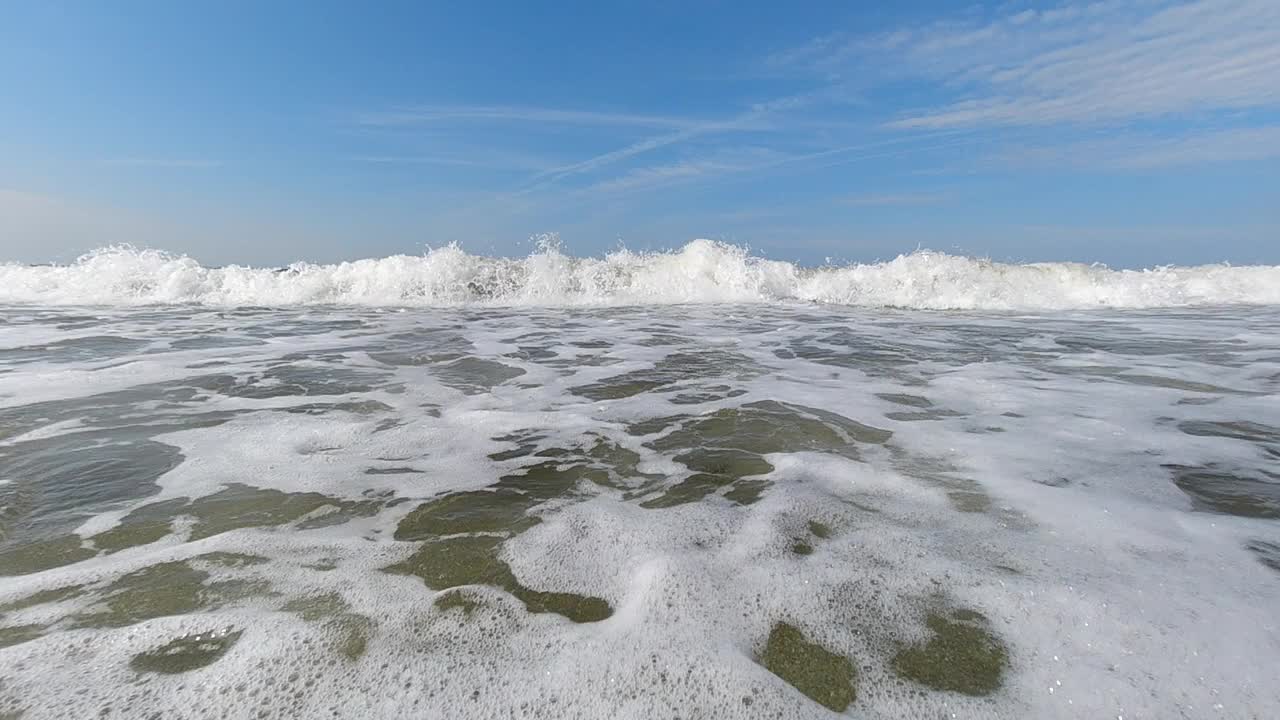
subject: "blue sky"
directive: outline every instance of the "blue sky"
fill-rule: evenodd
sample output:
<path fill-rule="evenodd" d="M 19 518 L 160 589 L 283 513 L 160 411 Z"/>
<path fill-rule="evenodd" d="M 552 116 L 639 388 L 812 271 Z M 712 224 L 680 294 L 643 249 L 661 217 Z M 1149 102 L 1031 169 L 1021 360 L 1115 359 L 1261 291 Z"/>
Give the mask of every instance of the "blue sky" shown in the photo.
<path fill-rule="evenodd" d="M 555 233 L 573 254 L 676 247 L 701 236 L 742 244 L 771 257 L 807 262 L 887 259 L 919 247 L 1012 260 L 1095 260 L 1118 266 L 1213 262 L 1280 263 L 1280 4 L 1274 0 L 1224 0 L 967 4 L 916 0 L 898 3 L 650 2 L 466 3 L 46 2 L 0 3 L 0 260 L 67 261 L 94 247 L 125 241 L 190 254 L 207 263 L 277 264 L 411 253 L 455 240 L 474 253 L 523 255 L 539 233 Z"/>

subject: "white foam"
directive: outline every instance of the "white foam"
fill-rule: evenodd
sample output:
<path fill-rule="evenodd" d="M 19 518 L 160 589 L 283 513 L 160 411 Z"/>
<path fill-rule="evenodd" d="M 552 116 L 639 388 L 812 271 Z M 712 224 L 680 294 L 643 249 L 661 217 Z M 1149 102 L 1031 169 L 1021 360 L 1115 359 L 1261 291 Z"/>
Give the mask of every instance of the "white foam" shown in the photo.
<path fill-rule="evenodd" d="M 126 510 L 171 496 L 206 496 L 230 482 L 349 498 L 390 490 L 409 500 L 369 517 L 321 529 L 244 528 L 188 543 L 180 530 L 158 542 L 0 583 L 0 603 L 71 584 L 108 583 L 124 573 L 217 550 L 262 555 L 270 562 L 214 572 L 214 578 L 269 581 L 272 592 L 192 614 L 157 618 L 124 628 L 76 629 L 63 622 L 38 639 L 3 649 L 0 713 L 22 707 L 26 718 L 91 717 L 110 707 L 119 715 L 193 717 L 490 717 L 540 713 L 552 717 L 831 717 L 756 662 L 773 623 L 783 620 L 860 666 L 856 717 L 1273 717 L 1280 706 L 1267 674 L 1280 656 L 1277 576 L 1243 546 L 1252 539 L 1280 542 L 1274 521 L 1195 512 L 1161 464 L 1258 466 L 1260 449 L 1249 441 L 1184 433 L 1179 422 L 1247 420 L 1279 428 L 1280 325 L 1271 309 L 1048 315 L 1031 320 L 976 314 L 886 313 L 836 308 L 800 313 L 755 308 L 640 309 L 599 313 L 379 313 L 355 309 L 314 314 L 313 323 L 359 319 L 361 332 L 287 336 L 297 313 L 260 311 L 255 320 L 281 327 L 271 347 L 159 351 L 135 367 L 162 380 L 219 372 L 247 379 L 288 361 L 317 371 L 377 370 L 371 348 L 411 353 L 456 330 L 474 357 L 527 371 L 488 392 L 467 395 L 445 381 L 446 362 L 380 368 L 390 376 L 379 389 L 333 395 L 211 396 L 174 412 L 254 410 L 219 425 L 164 433 L 155 439 L 180 448 L 185 462 L 159 478 L 160 493 L 94 518 L 79 530 L 87 536 L 111 526 Z M 488 455 L 520 444 L 493 438 L 533 428 L 540 448 L 582 448 L 601 435 L 640 454 L 641 469 L 677 483 L 690 470 L 623 428 L 630 421 L 715 410 L 768 399 L 825 410 L 895 432 L 888 447 L 859 446 L 861 461 L 810 452 L 769 455 L 771 488 L 745 508 L 718 497 L 661 510 L 646 509 L 619 490 L 593 487 L 537 509 L 541 523 L 502 544 L 502 560 L 532 590 L 589 594 L 609 601 L 613 616 L 581 626 L 552 613 L 528 614 L 518 599 L 494 587 L 469 587 L 483 601 L 470 617 L 433 607 L 436 593 L 415 577 L 381 572 L 419 548 L 392 538 L 398 521 L 422 501 L 446 492 L 478 489 L 547 456 L 491 461 Z M 899 643 L 926 639 L 922 615 L 934 594 L 943 603 L 982 612 L 1010 652 L 1010 666 L 995 696 L 975 699 L 901 683 L 888 670 Z M 655 365 L 672 353 L 704 353 L 703 338 L 727 338 L 760 372 L 680 381 L 690 388 L 724 382 L 745 395 L 676 406 L 674 390 L 593 402 L 568 389 Z M 176 676 L 134 673 L 128 660 L 181 635 L 241 627 L 245 636 L 216 664 Z M 368 653 L 354 662 L 333 651 L 333 629 L 285 610 L 289 601 L 330 593 L 371 622 Z M 103 385 L 62 384 L 42 360 L 9 373 L 14 402 L 89 394 L 143 380 L 111 374 Z M 123 312 L 103 332 L 144 337 L 191 328 L 187 312 Z M 957 512 L 945 486 L 909 472 L 911 462 L 950 469 L 992 503 L 985 512 Z M 6 614 L 5 626 L 55 622 L 100 597 L 86 596 Z M 285 414 L 282 407 L 374 399 L 392 408 L 384 413 Z M 894 419 L 887 414 L 914 410 L 879 395 L 918 395 L 952 414 L 925 421 Z M 1223 392 L 1195 391 L 1085 374 L 1091 368 L 1225 387 Z M 521 344 L 555 349 L 567 363 L 552 366 L 512 352 Z M 52 439 L 79 426 L 64 422 L 8 440 Z M 604 366 L 573 361 L 586 346 L 621 362 Z M 94 360 L 67 363 L 87 377 L 112 371 Z M 422 473 L 366 476 L 371 467 L 408 466 Z M 234 332 L 242 321 L 231 316 L 204 332 Z M 809 519 L 830 525 L 832 538 L 811 536 Z M 1083 337 L 1103 348 L 1075 350 L 1060 342 Z M 659 334 L 684 337 L 682 346 L 650 343 Z M 813 544 L 810 556 L 790 551 L 797 539 Z M 1143 354 L 1160 343 L 1174 343 L 1171 352 Z M 225 360 L 212 371 L 197 360 Z M 377 431 L 386 417 L 403 424 Z"/>
<path fill-rule="evenodd" d="M 933 309 L 1057 309 L 1110 307 L 1131 308 L 1231 303 L 1280 304 L 1280 267 L 1216 265 L 1125 270 L 1075 263 L 1010 264 L 921 250 L 884 262 L 812 269 L 750 255 L 742 248 L 707 240 L 696 240 L 675 251 L 656 253 L 613 252 L 601 258 L 573 258 L 548 245 L 523 260 L 470 255 L 453 244 L 418 256 L 401 255 L 328 265 L 298 263 L 282 270 L 234 266 L 208 269 L 189 257 L 119 245 L 94 251 L 67 266 L 0 265 L 0 302 L 63 305 L 196 304 L 214 306 L 282 306 L 328 304 L 379 306 L 579 306 L 738 302 L 765 303 L 796 301 L 864 306 Z"/>

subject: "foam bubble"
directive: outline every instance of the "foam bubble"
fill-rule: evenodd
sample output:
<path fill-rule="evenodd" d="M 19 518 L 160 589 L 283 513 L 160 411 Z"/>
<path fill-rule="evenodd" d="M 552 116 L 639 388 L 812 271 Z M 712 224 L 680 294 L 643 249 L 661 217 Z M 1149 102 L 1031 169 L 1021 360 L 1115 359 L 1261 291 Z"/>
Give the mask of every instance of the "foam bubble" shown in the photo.
<path fill-rule="evenodd" d="M 807 665 L 786 656 L 799 649 L 852 676 L 854 717 L 1274 717 L 1269 669 L 1279 655 L 1275 520 L 1247 515 L 1275 508 L 1202 493 L 1199 507 L 1171 473 L 1268 478 L 1280 443 L 1280 404 L 1275 403 L 1280 323 L 1271 307 L 1012 315 L 756 306 L 485 311 L 109 309 L 77 329 L 84 311 L 10 310 L 9 372 L 0 379 L 0 462 L 39 452 L 56 461 L 62 442 L 165 443 L 183 456 L 146 494 L 101 503 L 102 473 L 75 476 L 84 494 L 59 540 L 67 563 L 2 578 L 0 594 L 0 713 L 33 718 L 117 716 L 212 717 L 830 717 Z M 0 464 L 0 502 L 14 502 L 20 522 L 40 522 L 41 475 Z M 61 338 L 110 335 L 175 341 L 81 346 L 75 357 L 44 352 Z M 457 538 L 469 539 L 475 565 L 445 578 Z M 611 614 L 565 612 L 573 596 L 607 603 Z M 543 288 L 573 260 L 544 257 Z M 979 662 L 941 664 L 952 644 Z M 986 676 L 956 677 L 971 665 Z"/>

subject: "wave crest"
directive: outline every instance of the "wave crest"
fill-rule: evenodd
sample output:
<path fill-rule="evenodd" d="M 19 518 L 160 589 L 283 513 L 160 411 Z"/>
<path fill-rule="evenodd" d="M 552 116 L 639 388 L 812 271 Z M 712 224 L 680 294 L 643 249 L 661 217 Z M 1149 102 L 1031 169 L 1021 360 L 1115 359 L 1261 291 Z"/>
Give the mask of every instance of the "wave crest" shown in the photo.
<path fill-rule="evenodd" d="M 238 266 L 208 268 L 186 256 L 128 246 L 106 247 L 63 266 L 0 265 L 0 302 L 54 305 L 141 305 L 282 306 L 324 304 L 384 306 L 463 306 L 470 305 L 581 306 L 734 302 L 760 303 L 798 301 L 860 306 L 935 309 L 1036 309 L 1133 308 L 1211 304 L 1280 304 L 1280 267 L 1218 265 L 1125 270 L 1075 263 L 1008 264 L 923 250 L 880 263 L 807 268 L 750 255 L 744 248 L 707 240 L 696 240 L 677 250 L 647 254 L 620 250 L 599 258 L 574 258 L 548 245 L 523 260 L 470 255 L 453 244 L 418 256 L 401 255 L 332 264 L 297 263 L 281 270 Z"/>

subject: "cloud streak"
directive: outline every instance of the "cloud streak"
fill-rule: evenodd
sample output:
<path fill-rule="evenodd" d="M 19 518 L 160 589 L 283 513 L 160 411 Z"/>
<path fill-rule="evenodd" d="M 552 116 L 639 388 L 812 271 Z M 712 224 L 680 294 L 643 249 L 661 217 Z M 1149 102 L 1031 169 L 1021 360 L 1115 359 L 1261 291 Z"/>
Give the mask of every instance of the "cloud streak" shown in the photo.
<path fill-rule="evenodd" d="M 1070 0 L 1046 9 L 970 8 L 958 16 L 864 35 L 836 31 L 761 60 L 772 79 L 792 73 L 795 92 L 716 119 L 505 105 L 422 105 L 359 117 L 364 126 L 391 128 L 452 124 L 470 133 L 517 132 L 563 126 L 615 131 L 616 148 L 574 161 L 524 166 L 531 174 L 513 189 L 493 194 L 494 201 L 557 205 L 556 196 L 573 203 L 767 172 L 800 174 L 833 167 L 914 156 L 943 158 L 937 162 L 989 170 L 1036 166 L 1107 171 L 1135 171 L 1280 157 L 1280 132 L 1253 119 L 1280 107 L 1280 3 L 1274 0 Z M 484 166 L 490 163 L 446 149 L 440 152 L 366 157 L 367 163 Z M 915 206 L 941 202 L 935 193 L 851 195 L 840 203 L 856 207 Z M 885 96 L 913 97 L 911 106 L 875 104 Z M 902 83 L 914 83 L 922 92 L 898 93 Z M 1100 127 L 1111 135 L 1098 140 Z M 636 140 L 636 131 L 652 131 Z"/>
<path fill-rule="evenodd" d="M 774 55 L 768 64 L 835 76 L 870 72 L 884 79 L 925 79 L 954 98 L 951 102 L 910 112 L 888 124 L 897 129 L 927 129 L 1113 123 L 1197 113 L 1280 107 L 1280 4 L 1272 0 L 1220 0 L 1103 2 L 1071 2 L 1044 11 L 1025 10 L 965 21 L 948 20 L 894 30 L 871 37 L 826 36 L 794 50 Z"/>
<path fill-rule="evenodd" d="M 934 193 L 914 192 L 912 193 L 882 194 L 868 193 L 845 196 L 839 200 L 840 204 L 856 207 L 907 207 L 936 205 L 946 201 L 949 197 L 942 193 Z"/>
<path fill-rule="evenodd" d="M 992 160 L 998 166 L 1018 168 L 1034 167 L 1038 168 L 1103 169 L 1131 171 L 1203 166 L 1244 161 L 1266 161 L 1280 158 L 1280 126 L 1262 126 L 1225 129 L 1173 137 L 1157 137 L 1125 135 L 1098 140 L 1072 141 L 1047 145 L 1014 147 L 1001 153 Z"/>
<path fill-rule="evenodd" d="M 224 166 L 221 161 L 212 160 L 181 158 L 142 157 L 119 157 L 117 158 L 109 158 L 103 161 L 107 165 L 126 167 L 154 168 L 167 169 L 214 169 Z"/>
<path fill-rule="evenodd" d="M 371 127 L 394 128 L 453 122 L 482 122 L 527 124 L 657 128 L 689 128 L 698 125 L 698 121 L 685 118 L 656 115 L 588 111 L 538 107 L 469 105 L 427 105 L 389 111 L 360 113 L 355 116 L 355 124 Z"/>
<path fill-rule="evenodd" d="M 790 156 L 766 148 L 746 147 L 716 153 L 700 158 L 685 159 L 672 163 L 633 169 L 615 178 L 599 182 L 583 189 L 583 193 L 625 193 L 656 189 L 672 185 L 724 175 L 744 172 L 776 164 Z"/>
<path fill-rule="evenodd" d="M 968 32 L 933 29 L 909 48 L 913 61 L 954 67 L 956 80 L 971 93 L 971 97 L 898 120 L 896 128 L 925 128 L 1115 122 L 1203 112 L 1273 107 L 1280 103 L 1280 2 L 1269 0 L 1200 0 L 1181 4 L 1153 3 L 1150 15 L 1134 18 L 1127 6 L 1094 8 L 1069 5 L 1052 14 L 1023 13 Z"/>
<path fill-rule="evenodd" d="M 517 171 L 540 171 L 551 164 L 548 160 L 531 155 L 516 153 L 497 153 L 477 150 L 466 155 L 422 154 L 368 155 L 355 156 L 350 159 L 373 165 L 396 166 L 438 166 Z"/>
<path fill-rule="evenodd" d="M 594 171 L 603 167 L 621 162 L 639 155 L 707 136 L 764 129 L 761 123 L 771 114 L 802 106 L 806 98 L 793 96 L 754 105 L 747 111 L 727 120 L 704 122 L 673 132 L 651 137 L 615 150 L 594 156 L 578 162 L 551 169 L 534 177 L 530 189 L 570 176 Z"/>
<path fill-rule="evenodd" d="M 777 116 L 802 110 L 817 104 L 828 103 L 842 95 L 833 88 L 823 88 L 816 91 L 794 94 L 752 104 L 748 109 L 726 120 L 701 122 L 677 131 L 644 139 L 618 149 L 540 173 L 523 192 L 527 192 L 569 176 L 592 172 L 604 167 L 623 162 L 637 156 L 706 137 L 735 133 L 764 132 L 779 134 L 796 131 L 805 126 L 806 120 L 794 121 L 789 124 L 780 124 L 775 120 Z M 752 148 L 739 148 L 749 152 Z"/>

